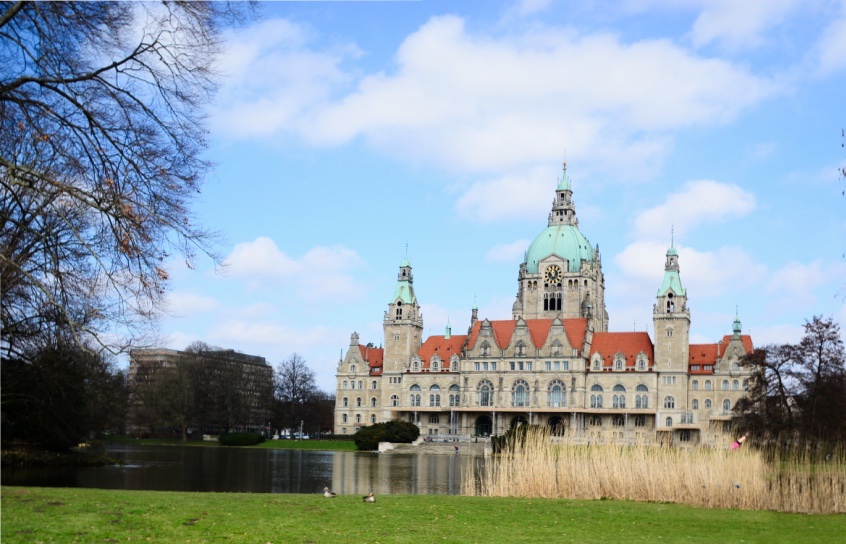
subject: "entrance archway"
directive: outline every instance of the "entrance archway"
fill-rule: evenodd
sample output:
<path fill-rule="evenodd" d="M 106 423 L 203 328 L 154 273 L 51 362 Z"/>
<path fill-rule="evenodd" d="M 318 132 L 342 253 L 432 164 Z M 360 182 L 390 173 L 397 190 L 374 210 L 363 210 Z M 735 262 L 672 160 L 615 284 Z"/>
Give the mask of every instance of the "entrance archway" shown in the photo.
<path fill-rule="evenodd" d="M 528 420 L 523 416 L 515 416 L 511 421 L 510 428 L 513 429 L 521 425 L 525 425 L 528 424 Z"/>
<path fill-rule="evenodd" d="M 565 434 L 567 430 L 568 425 L 566 420 L 559 416 L 553 416 L 548 420 L 548 425 L 551 429 L 551 434 L 555 436 L 560 436 Z"/>
<path fill-rule="evenodd" d="M 475 422 L 475 434 L 478 436 L 490 436 L 492 433 L 492 429 L 493 427 L 491 417 L 482 415 L 478 417 Z"/>

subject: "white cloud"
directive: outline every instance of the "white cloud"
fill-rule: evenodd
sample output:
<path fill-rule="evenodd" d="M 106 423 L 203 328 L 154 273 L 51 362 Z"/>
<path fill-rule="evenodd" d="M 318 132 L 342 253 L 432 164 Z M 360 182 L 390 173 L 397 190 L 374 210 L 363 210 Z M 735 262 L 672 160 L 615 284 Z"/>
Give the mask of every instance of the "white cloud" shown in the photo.
<path fill-rule="evenodd" d="M 231 34 L 226 54 L 221 57 L 220 70 L 228 77 L 218 96 L 218 107 L 213 111 L 212 125 L 220 136 L 228 138 L 267 137 L 278 131 L 282 127 L 302 122 L 302 116 L 328 98 L 332 91 L 347 82 L 350 77 L 339 68 L 343 62 L 360 54 L 354 46 L 342 46 L 322 51 L 309 50 L 311 33 L 305 28 L 283 19 L 270 19 Z"/>
<path fill-rule="evenodd" d="M 333 93 L 352 76 L 340 72 L 341 61 L 352 54 L 296 49 L 308 58 L 279 77 L 272 69 L 281 66 L 272 44 L 264 45 L 258 32 L 254 50 L 237 54 L 244 74 L 254 74 L 227 94 L 226 116 L 218 128 L 240 137 L 263 137 L 290 131 L 319 146 L 341 145 L 357 137 L 389 155 L 461 171 L 486 172 L 523 168 L 534 163 L 560 160 L 565 145 L 569 159 L 627 172 L 652 169 L 664 159 L 671 141 L 666 132 L 694 125 L 723 124 L 777 90 L 773 84 L 727 61 L 695 56 L 667 40 L 644 40 L 625 44 L 612 34 L 580 35 L 569 29 L 540 29 L 498 36 L 469 33 L 460 17 L 445 16 L 432 18 L 400 44 L 392 71 L 371 73 L 358 78 L 355 91 L 335 99 Z M 271 73 L 271 84 L 260 79 Z"/>
<path fill-rule="evenodd" d="M 772 309 L 784 309 L 788 308 L 792 311 L 799 309 L 813 309 L 817 301 L 816 291 L 822 286 L 828 286 L 839 279 L 846 276 L 846 265 L 840 264 L 826 266 L 822 261 L 819 260 L 806 264 L 793 261 L 786 264 L 771 275 L 765 287 L 773 299 L 771 305 Z"/>
<path fill-rule="evenodd" d="M 798 343 L 804 334 L 804 329 L 802 324 L 781 324 L 767 327 L 756 327 L 748 333 L 753 334 L 753 338 L 756 347 L 761 347 L 771 344 L 777 344 Z"/>
<path fill-rule="evenodd" d="M 226 345 L 259 345 L 263 346 L 294 345 L 301 349 L 320 345 L 329 335 L 329 328 L 318 326 L 304 329 L 287 326 L 276 322 L 269 321 L 227 320 L 219 323 L 210 331 L 209 336 L 214 339 L 218 339 Z"/>
<path fill-rule="evenodd" d="M 200 295 L 195 293 L 183 292 L 168 292 L 167 309 L 168 313 L 177 317 L 189 317 L 206 313 L 219 308 L 219 301 L 215 298 L 211 296 Z"/>
<path fill-rule="evenodd" d="M 521 262 L 531 242 L 531 240 L 521 239 L 507 244 L 502 244 L 495 246 L 488 251 L 483 259 L 487 262 L 497 262 L 510 263 Z"/>
<path fill-rule="evenodd" d="M 520 173 L 507 175 L 475 183 L 457 200 L 456 207 L 459 214 L 469 219 L 485 222 L 508 218 L 542 217 L 549 208 L 551 182 L 554 178 L 549 168 L 539 167 Z"/>
<path fill-rule="evenodd" d="M 818 53 L 818 70 L 821 75 L 826 76 L 846 68 L 846 15 L 842 15 L 841 17 L 832 21 L 822 33 L 817 45 Z"/>
<path fill-rule="evenodd" d="M 751 256 L 742 249 L 728 246 L 714 251 L 698 251 L 694 249 L 677 245 L 682 283 L 686 289 L 692 289 L 698 297 L 706 298 L 715 296 L 737 288 L 754 284 L 760 281 L 766 273 L 766 267 L 755 262 Z M 656 292 L 663 278 L 664 268 L 657 263 L 663 263 L 669 245 L 650 241 L 639 241 L 629 245 L 612 260 L 622 273 L 623 277 L 614 279 L 620 283 L 614 291 L 638 295 L 647 291 L 651 296 Z"/>
<path fill-rule="evenodd" d="M 259 237 L 252 242 L 238 243 L 226 260 L 229 275 L 246 281 L 250 289 L 264 289 L 277 288 L 282 284 L 294 286 L 299 297 L 308 299 L 331 298 L 351 299 L 364 292 L 351 275 L 352 270 L 363 265 L 364 261 L 355 251 L 341 246 L 323 247 L 319 246 L 311 249 L 298 259 L 293 259 L 280 250 L 272 239 L 265 237 Z"/>
<path fill-rule="evenodd" d="M 681 235 L 705 222 L 718 222 L 730 218 L 743 216 L 754 210 L 756 205 L 755 196 L 736 185 L 720 183 L 712 180 L 688 181 L 681 191 L 670 195 L 664 203 L 639 214 L 635 221 L 636 236 L 654 239 L 667 239 L 671 229 Z"/>
<path fill-rule="evenodd" d="M 698 47 L 714 42 L 719 43 L 731 49 L 757 47 L 765 41 L 763 36 L 767 31 L 785 20 L 793 10 L 797 9 L 802 5 L 799 0 L 710 0 L 702 3 L 702 10 L 695 22 L 691 31 L 693 43 Z"/>

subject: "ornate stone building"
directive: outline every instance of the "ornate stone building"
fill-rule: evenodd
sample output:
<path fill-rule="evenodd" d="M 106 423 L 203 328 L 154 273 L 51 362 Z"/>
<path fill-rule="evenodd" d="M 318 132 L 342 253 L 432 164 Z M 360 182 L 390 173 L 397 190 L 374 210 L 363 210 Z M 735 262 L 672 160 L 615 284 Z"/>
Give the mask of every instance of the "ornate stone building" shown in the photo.
<path fill-rule="evenodd" d="M 352 333 L 349 350 L 338 365 L 335 434 L 352 434 L 365 425 L 399 419 L 416 422 L 424 435 L 479 436 L 498 434 L 520 423 L 549 425 L 573 442 L 596 442 L 717 444 L 724 440 L 732 418 L 732 409 L 748 386 L 749 374 L 737 361 L 752 350 L 752 341 L 735 318 L 733 333 L 712 344 L 689 344 L 691 318 L 686 289 L 682 286 L 678 255 L 673 245 L 667 250 L 663 277 L 653 309 L 654 340 L 645 332 L 609 332 L 604 297 L 604 278 L 599 250 L 580 231 L 566 167 L 559 181 L 546 228 L 531 243 L 519 268 L 517 293 L 510 320 L 479 320 L 474 306 L 466 335 L 452 335 L 448 324 L 444 335 L 423 338 L 423 319 L 413 286 L 412 268 L 407 259 L 401 263 L 394 293 L 384 317 L 384 348 L 361 344 L 357 333 Z"/>

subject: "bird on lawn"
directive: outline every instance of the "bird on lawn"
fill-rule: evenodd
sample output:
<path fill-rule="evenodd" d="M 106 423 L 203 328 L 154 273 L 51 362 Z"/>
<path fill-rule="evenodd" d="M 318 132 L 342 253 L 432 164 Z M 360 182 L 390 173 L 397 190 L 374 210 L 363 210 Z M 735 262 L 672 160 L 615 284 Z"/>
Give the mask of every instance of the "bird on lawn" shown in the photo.
<path fill-rule="evenodd" d="M 374 495 L 372 492 L 368 495 L 363 497 L 363 501 L 366 502 L 376 502 L 376 500 Z"/>
<path fill-rule="evenodd" d="M 337 493 L 330 491 L 328 487 L 324 487 L 324 494 L 323 492 L 324 497 L 329 498 L 333 498 L 337 495 L 335 494 Z"/>

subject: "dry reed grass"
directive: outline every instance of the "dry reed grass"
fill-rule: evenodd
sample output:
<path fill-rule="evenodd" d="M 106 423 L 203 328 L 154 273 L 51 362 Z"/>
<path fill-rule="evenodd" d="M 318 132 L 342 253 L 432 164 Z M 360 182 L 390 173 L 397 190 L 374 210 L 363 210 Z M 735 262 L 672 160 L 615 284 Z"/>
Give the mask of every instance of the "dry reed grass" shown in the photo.
<path fill-rule="evenodd" d="M 653 446 L 595 445 L 579 446 L 552 443 L 549 430 L 533 427 L 523 439 L 511 437 L 503 452 L 487 460 L 483 469 L 464 482 L 464 494 L 487 496 L 592 499 L 615 499 L 682 503 L 711 508 L 744 509 L 810 513 L 846 513 L 846 463 L 842 454 L 819 460 L 813 459 L 811 454 L 799 452 L 776 456 L 771 453 L 769 463 L 762 452 L 746 446 L 734 451 L 710 448 L 676 448 Z"/>

